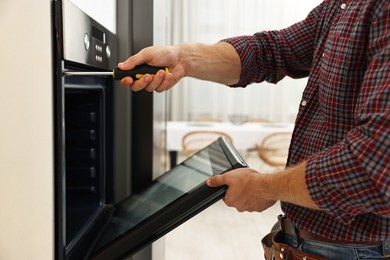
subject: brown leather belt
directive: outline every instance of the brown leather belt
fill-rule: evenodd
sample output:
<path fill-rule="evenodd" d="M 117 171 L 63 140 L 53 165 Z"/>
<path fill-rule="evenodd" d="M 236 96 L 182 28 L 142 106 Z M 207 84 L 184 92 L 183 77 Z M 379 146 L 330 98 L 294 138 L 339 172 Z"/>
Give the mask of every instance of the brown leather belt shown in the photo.
<path fill-rule="evenodd" d="M 321 242 L 344 245 L 345 244 L 357 244 L 374 245 L 378 245 L 378 246 L 382 245 L 382 241 L 355 241 L 335 240 L 329 239 L 325 237 L 320 236 L 304 230 L 296 228 L 294 233 L 298 236 L 297 237 L 303 240 L 308 240 Z M 293 227 L 293 226 L 290 220 L 283 216 L 279 216 L 279 224 L 282 231 L 287 234 L 290 235 L 294 236 Z"/>

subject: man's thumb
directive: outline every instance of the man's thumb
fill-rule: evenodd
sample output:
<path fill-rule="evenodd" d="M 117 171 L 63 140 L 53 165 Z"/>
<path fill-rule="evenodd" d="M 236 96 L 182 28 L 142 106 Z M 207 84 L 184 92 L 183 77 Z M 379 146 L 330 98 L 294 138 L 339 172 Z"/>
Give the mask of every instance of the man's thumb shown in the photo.
<path fill-rule="evenodd" d="M 206 182 L 209 187 L 217 187 L 227 184 L 224 181 L 224 179 L 222 175 L 219 175 L 215 176 L 208 178 Z"/>

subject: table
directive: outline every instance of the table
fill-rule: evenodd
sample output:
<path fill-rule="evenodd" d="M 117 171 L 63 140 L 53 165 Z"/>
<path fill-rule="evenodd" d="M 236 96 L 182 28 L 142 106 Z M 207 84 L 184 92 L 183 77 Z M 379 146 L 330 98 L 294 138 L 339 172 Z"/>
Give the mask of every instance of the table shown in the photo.
<path fill-rule="evenodd" d="M 237 150 L 243 151 L 255 148 L 257 143 L 258 143 L 265 137 L 272 133 L 281 132 L 292 132 L 295 124 L 287 123 L 247 123 L 239 125 L 236 125 L 229 122 L 199 122 L 177 121 L 167 121 L 167 150 L 169 151 L 171 163 L 171 167 L 176 165 L 177 156 L 177 152 L 182 151 L 182 139 L 184 135 L 191 131 L 204 130 L 222 131 L 231 136 L 233 140 L 233 144 Z"/>

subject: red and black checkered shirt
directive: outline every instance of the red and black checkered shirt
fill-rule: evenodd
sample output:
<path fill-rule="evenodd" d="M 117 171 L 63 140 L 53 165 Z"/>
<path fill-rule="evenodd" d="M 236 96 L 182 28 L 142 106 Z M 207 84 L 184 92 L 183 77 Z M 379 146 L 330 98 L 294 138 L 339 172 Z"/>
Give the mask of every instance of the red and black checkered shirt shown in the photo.
<path fill-rule="evenodd" d="M 331 239 L 357 241 L 377 241 L 390 239 L 390 71 L 390 0 L 326 0 L 309 14 L 306 19 L 284 30 L 261 32 L 253 35 L 224 39 L 235 47 L 241 59 L 242 67 L 240 81 L 236 86 L 245 86 L 251 83 L 264 81 L 275 83 L 287 76 L 294 78 L 309 77 L 300 105 L 289 153 L 288 166 L 307 160 L 306 182 L 312 198 L 323 211 L 316 211 L 286 203 L 282 203 L 283 212 L 300 228 Z"/>

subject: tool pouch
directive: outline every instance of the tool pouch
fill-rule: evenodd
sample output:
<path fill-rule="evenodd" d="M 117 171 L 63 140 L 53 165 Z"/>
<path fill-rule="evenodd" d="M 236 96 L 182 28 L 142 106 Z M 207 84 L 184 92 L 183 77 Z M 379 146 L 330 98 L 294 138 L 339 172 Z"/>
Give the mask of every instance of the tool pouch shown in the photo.
<path fill-rule="evenodd" d="M 266 260 L 304 260 L 302 259 L 309 260 L 328 260 L 328 259 L 316 256 L 302 252 L 284 243 L 283 236 L 284 238 L 282 231 L 278 231 L 276 232 L 272 232 L 268 234 L 262 239 L 262 243 Z"/>

